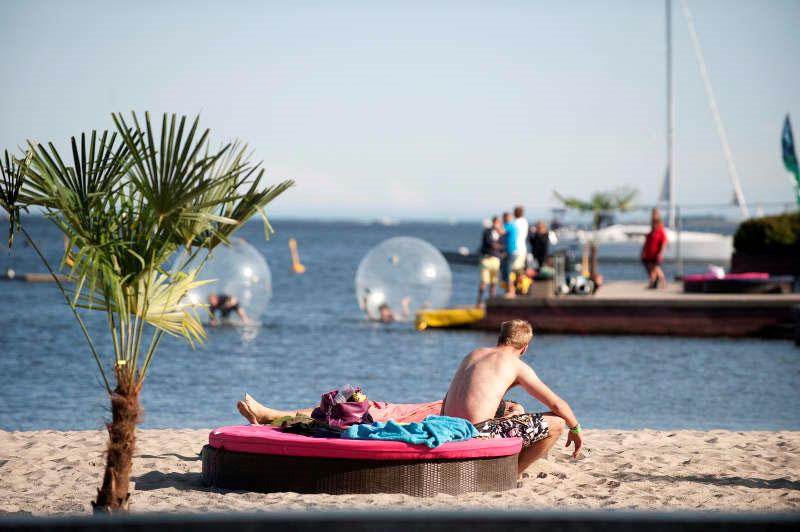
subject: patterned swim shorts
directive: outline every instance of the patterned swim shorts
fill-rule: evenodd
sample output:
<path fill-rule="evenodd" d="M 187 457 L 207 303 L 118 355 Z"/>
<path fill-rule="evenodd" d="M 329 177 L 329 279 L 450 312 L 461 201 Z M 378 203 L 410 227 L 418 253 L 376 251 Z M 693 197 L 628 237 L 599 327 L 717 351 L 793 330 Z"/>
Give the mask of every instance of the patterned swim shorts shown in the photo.
<path fill-rule="evenodd" d="M 547 422 L 540 413 L 527 413 L 507 417 L 491 419 L 475 424 L 475 428 L 479 431 L 479 437 L 490 438 L 499 438 L 520 437 L 523 441 L 523 448 L 527 448 L 534 443 L 543 439 L 549 436 L 549 427 Z"/>

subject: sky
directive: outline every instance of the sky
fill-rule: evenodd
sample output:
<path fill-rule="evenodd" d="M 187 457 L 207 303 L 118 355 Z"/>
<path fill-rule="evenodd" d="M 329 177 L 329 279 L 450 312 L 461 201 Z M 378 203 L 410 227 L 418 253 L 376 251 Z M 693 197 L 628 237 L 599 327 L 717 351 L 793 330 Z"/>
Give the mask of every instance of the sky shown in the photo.
<path fill-rule="evenodd" d="M 535 212 L 558 204 L 552 191 L 580 197 L 625 186 L 637 188 L 641 205 L 655 203 L 666 166 L 665 13 L 663 0 L 613 1 L 374 2 L 151 1 L 124 2 L 7 0 L 0 3 L 0 110 L 0 148 L 15 149 L 29 139 L 65 147 L 70 136 L 94 129 L 112 128 L 111 111 L 198 114 L 216 143 L 238 138 L 248 143 L 273 181 L 291 178 L 298 184 L 269 207 L 272 217 L 327 218 L 480 219 L 520 203 Z M 747 202 L 792 202 L 792 184 L 780 158 L 780 132 L 786 112 L 800 124 L 800 1 L 697 0 L 689 2 Z M 684 206 L 730 203 L 732 187 L 678 0 L 673 5 L 677 154 L 677 200 Z"/>

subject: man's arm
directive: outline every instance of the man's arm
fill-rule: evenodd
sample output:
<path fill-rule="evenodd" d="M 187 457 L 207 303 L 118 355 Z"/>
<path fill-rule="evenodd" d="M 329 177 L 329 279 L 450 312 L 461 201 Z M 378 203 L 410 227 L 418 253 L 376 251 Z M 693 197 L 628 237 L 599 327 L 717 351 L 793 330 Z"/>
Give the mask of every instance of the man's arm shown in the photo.
<path fill-rule="evenodd" d="M 564 419 L 569 429 L 579 427 L 579 423 L 570 406 L 537 377 L 532 368 L 520 360 L 517 373 L 518 383 L 533 397 L 539 401 L 552 411 L 553 414 Z M 576 458 L 582 446 L 582 435 L 578 432 L 569 431 L 567 442 L 568 447 L 571 442 L 575 442 L 575 448 L 572 456 Z"/>

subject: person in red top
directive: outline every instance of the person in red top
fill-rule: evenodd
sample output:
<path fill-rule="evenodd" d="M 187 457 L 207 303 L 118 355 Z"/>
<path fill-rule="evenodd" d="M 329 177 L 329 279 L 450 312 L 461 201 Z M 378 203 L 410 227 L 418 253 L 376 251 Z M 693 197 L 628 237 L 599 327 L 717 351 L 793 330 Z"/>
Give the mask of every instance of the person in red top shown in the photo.
<path fill-rule="evenodd" d="M 648 273 L 650 283 L 648 288 L 652 289 L 666 287 L 666 282 L 664 273 L 660 266 L 663 259 L 663 254 L 667 244 L 667 238 L 659 210 L 654 208 L 651 214 L 651 230 L 646 237 L 641 255 L 641 259 Z"/>

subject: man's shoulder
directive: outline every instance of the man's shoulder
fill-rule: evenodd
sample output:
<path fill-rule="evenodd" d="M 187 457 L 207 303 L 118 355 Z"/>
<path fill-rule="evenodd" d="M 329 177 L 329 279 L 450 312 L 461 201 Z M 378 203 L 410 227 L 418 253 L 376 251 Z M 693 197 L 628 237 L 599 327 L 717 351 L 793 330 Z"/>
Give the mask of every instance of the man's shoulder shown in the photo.
<path fill-rule="evenodd" d="M 487 346 L 485 347 L 479 347 L 475 349 L 468 354 L 466 358 L 472 358 L 484 356 L 488 353 L 494 349 Z"/>

